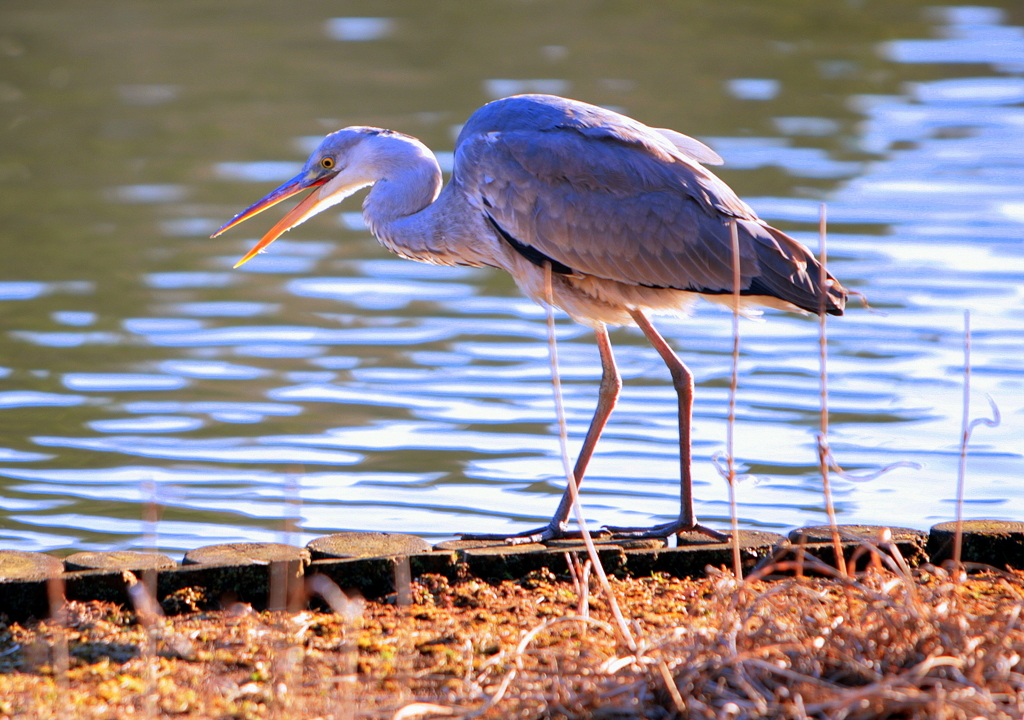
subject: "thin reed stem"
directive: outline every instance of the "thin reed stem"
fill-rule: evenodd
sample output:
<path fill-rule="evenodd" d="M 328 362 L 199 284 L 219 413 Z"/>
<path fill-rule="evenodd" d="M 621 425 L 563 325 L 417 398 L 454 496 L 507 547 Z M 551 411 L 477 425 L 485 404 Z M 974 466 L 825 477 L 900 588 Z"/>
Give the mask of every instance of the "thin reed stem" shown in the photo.
<path fill-rule="evenodd" d="M 967 449 L 971 430 L 970 415 L 971 344 L 970 310 L 964 310 L 964 333 L 963 340 L 964 362 L 964 373 L 962 411 L 961 442 L 958 470 L 956 506 L 956 521 L 953 554 L 953 563 L 956 568 L 960 568 L 962 555 L 963 511 Z M 955 573 L 958 578 L 960 573 Z"/>
<path fill-rule="evenodd" d="M 65 718 L 79 717 L 77 709 L 69 700 L 69 680 L 70 658 L 68 642 L 68 615 L 64 580 L 61 575 L 47 579 L 47 593 L 50 616 L 54 626 L 53 632 L 55 636 L 52 640 L 50 649 L 52 670 L 57 693 L 55 708 L 58 712 L 58 717 Z"/>
<path fill-rule="evenodd" d="M 734 574 L 737 580 L 742 580 L 741 554 L 738 525 L 736 491 L 736 477 L 734 447 L 734 434 L 740 339 L 739 332 L 740 290 L 741 276 L 740 257 L 737 225 L 735 219 L 730 219 L 730 229 L 732 248 L 733 275 L 732 360 L 727 425 L 727 477 L 729 493 L 731 528 L 731 538 Z"/>
<path fill-rule="evenodd" d="M 580 532 L 595 571 L 607 599 L 618 629 L 621 639 L 631 651 L 636 651 L 637 644 L 622 614 L 586 524 L 579 498 L 579 493 L 568 451 L 567 430 L 560 378 L 555 330 L 551 263 L 545 262 L 545 297 L 549 352 L 557 422 L 558 423 L 560 452 L 564 471 L 572 498 L 572 506 Z"/>
<path fill-rule="evenodd" d="M 961 564 L 962 544 L 963 507 L 964 499 L 967 451 L 974 428 L 979 425 L 985 425 L 989 427 L 997 427 L 1001 422 L 1001 415 L 998 407 L 990 395 L 986 395 L 992 411 L 992 418 L 982 418 L 970 419 L 971 340 L 970 311 L 965 309 L 964 318 L 964 365 L 963 410 L 960 454 L 958 472 L 956 512 L 956 523 L 953 560 L 956 567 Z"/>
<path fill-rule="evenodd" d="M 819 223 L 819 352 L 820 376 L 820 429 L 817 441 L 817 449 L 827 514 L 831 531 L 836 564 L 842 575 L 846 575 L 846 565 L 837 524 L 830 482 L 830 455 L 828 443 L 829 422 L 828 395 L 826 307 L 827 288 L 829 283 L 827 269 L 827 208 L 823 202 L 820 206 Z"/>
<path fill-rule="evenodd" d="M 144 629 L 145 637 L 141 654 L 145 667 L 144 680 L 143 717 L 147 719 L 155 718 L 158 713 L 159 690 L 157 678 L 159 660 L 155 651 L 159 628 L 153 606 L 159 607 L 155 602 L 157 587 L 157 574 L 155 570 L 145 570 L 138 573 L 139 583 L 138 587 L 132 586 L 137 594 L 129 596 L 136 602 L 136 616 Z M 145 495 L 144 518 L 145 545 L 156 554 L 158 543 L 158 527 L 160 512 L 155 475 L 149 475 L 143 483 L 143 491 Z"/>

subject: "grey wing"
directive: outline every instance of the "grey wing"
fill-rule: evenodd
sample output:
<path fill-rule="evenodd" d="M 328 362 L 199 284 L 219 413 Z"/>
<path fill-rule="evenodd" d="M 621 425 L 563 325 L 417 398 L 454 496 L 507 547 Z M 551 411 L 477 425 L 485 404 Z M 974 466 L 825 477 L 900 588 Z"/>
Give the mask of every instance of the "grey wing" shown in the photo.
<path fill-rule="evenodd" d="M 740 243 L 742 294 L 772 296 L 817 313 L 820 301 L 817 262 L 804 247 L 781 232 L 765 225 L 721 180 L 698 165 L 673 154 L 660 153 L 641 138 L 635 144 L 619 137 L 595 137 L 564 127 L 541 131 L 528 129 L 485 133 L 463 138 L 456 152 L 456 180 L 508 241 L 525 246 L 519 250 L 553 260 L 561 269 L 638 285 L 671 288 L 709 294 L 732 293 L 733 279 L 730 218 L 736 219 Z M 841 285 L 836 292 L 830 292 L 825 306 L 831 313 L 842 313 Z"/>

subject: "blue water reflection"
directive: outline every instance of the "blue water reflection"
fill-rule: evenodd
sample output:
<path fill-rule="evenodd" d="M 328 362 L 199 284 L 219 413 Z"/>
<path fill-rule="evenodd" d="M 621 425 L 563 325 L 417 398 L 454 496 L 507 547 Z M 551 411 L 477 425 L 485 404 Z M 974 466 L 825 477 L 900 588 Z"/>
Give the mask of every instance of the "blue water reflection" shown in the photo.
<path fill-rule="evenodd" d="M 406 531 L 441 539 L 462 531 L 517 531 L 547 520 L 564 485 L 554 419 L 543 309 L 527 300 L 498 271 L 416 264 L 386 254 L 366 232 L 356 200 L 293 231 L 239 271 L 229 269 L 255 237 L 205 238 L 248 199 L 294 175 L 322 133 L 348 123 L 379 123 L 422 134 L 448 172 L 457 123 L 483 100 L 516 92 L 592 93 L 640 117 L 673 116 L 651 96 L 651 79 L 596 79 L 568 72 L 575 45 L 533 46 L 520 74 L 490 66 L 458 80 L 477 95 L 459 104 L 433 95 L 433 75 L 413 66 L 374 74 L 364 109 L 291 125 L 270 145 L 198 144 L 180 175 L 132 159 L 89 194 L 110 215 L 73 226 L 98 247 L 109 234 L 131 240 L 98 264 L 114 270 L 98 279 L 88 257 L 51 274 L 18 272 L 0 282 L 7 346 L 0 375 L 2 545 L 19 549 L 158 547 L 181 550 L 210 542 L 281 539 L 284 518 L 297 520 L 296 543 L 338 529 Z M 704 87 L 710 103 L 733 103 L 740 121 L 700 137 L 726 158 L 723 174 L 765 218 L 814 248 L 821 202 L 828 203 L 830 269 L 872 304 L 829 322 L 830 444 L 840 463 L 854 474 L 909 460 L 920 463 L 867 482 L 836 475 L 833 490 L 841 520 L 920 527 L 951 518 L 958 463 L 963 370 L 962 312 L 972 312 L 974 417 L 987 412 L 986 393 L 1000 405 L 1004 424 L 977 430 L 968 460 L 968 514 L 1023 519 L 1024 363 L 1024 32 L 999 8 L 949 7 L 929 11 L 931 34 L 861 47 L 856 61 L 808 49 L 808 65 L 835 101 L 818 104 L 815 90 L 770 77 L 772 70 L 747 66 Z M 815 440 L 819 419 L 817 321 L 770 311 L 741 323 L 740 385 L 736 412 L 739 518 L 744 527 L 784 530 L 823 519 Z M 584 484 L 585 513 L 596 523 L 635 525 L 671 518 L 678 503 L 676 403 L 664 366 L 635 330 L 616 329 L 611 335 L 625 388 Z M 724 450 L 731 345 L 729 312 L 704 304 L 690 317 L 655 320 L 693 370 L 697 382 L 694 448 L 698 515 L 714 525 L 728 518 L 727 490 L 711 459 Z M 578 448 L 593 410 L 601 365 L 590 331 L 559 316 L 557 333 L 571 451 Z M 118 112 L 134 113 L 106 130 L 114 138 L 214 122 L 174 115 L 194 88 L 179 84 L 117 84 Z M 403 18 L 321 18 L 305 30 L 361 68 L 381 63 L 380 48 L 400 47 L 409 25 Z M 397 96 L 429 90 L 411 111 L 400 111 Z M 144 521 L 150 502 L 163 508 L 159 524 Z M 280 215 L 277 208 L 260 217 L 255 236 Z"/>
<path fill-rule="evenodd" d="M 203 421 L 195 418 L 189 418 L 177 416 L 158 416 L 154 415 L 136 418 L 128 418 L 90 421 L 88 425 L 91 429 L 105 433 L 150 433 L 183 432 L 195 430 L 203 426 Z"/>
<path fill-rule="evenodd" d="M 166 306 L 165 311 L 169 314 L 176 314 L 199 317 L 250 317 L 271 314 L 280 307 L 275 304 L 243 301 L 215 301 L 213 302 L 189 302 L 173 304 Z"/>
<path fill-rule="evenodd" d="M 292 417 L 303 412 L 300 406 L 281 403 L 253 402 L 209 402 L 141 401 L 124 404 L 123 408 L 126 412 L 139 414 L 162 413 L 177 413 L 193 415 L 205 415 L 218 422 L 239 423 L 259 423 L 268 417 Z"/>
<path fill-rule="evenodd" d="M 170 390 L 176 390 L 185 387 L 189 382 L 184 378 L 158 374 L 118 374 L 84 373 L 71 373 L 64 375 L 62 382 L 69 390 L 97 392 L 153 390 L 165 391 Z"/>
<path fill-rule="evenodd" d="M 158 438 L 143 436 L 114 436 L 93 438 L 36 436 L 32 438 L 33 443 L 45 447 L 74 448 L 100 452 L 112 452 L 145 457 L 206 462 L 253 463 L 292 463 L 346 465 L 358 462 L 362 457 L 353 453 L 298 449 L 287 447 L 254 446 L 248 438 L 185 439 L 175 438 Z"/>
<path fill-rule="evenodd" d="M 6 391 L 0 393 L 0 408 L 33 407 L 67 407 L 82 404 L 87 400 L 84 396 L 31 391 Z"/>
<path fill-rule="evenodd" d="M 326 33 L 331 39 L 342 41 L 369 41 L 382 39 L 394 33 L 395 22 L 392 18 L 378 17 L 337 17 L 328 19 L 324 24 Z"/>
<path fill-rule="evenodd" d="M 909 39 L 892 41 L 884 44 L 881 49 L 886 56 L 897 62 L 906 63 L 942 63 L 965 64 L 986 63 L 1003 72 L 1024 72 L 1024 28 L 1013 26 L 1005 26 L 1005 12 L 1000 8 L 976 6 L 935 7 L 931 13 L 938 20 L 944 37 L 939 39 Z"/>

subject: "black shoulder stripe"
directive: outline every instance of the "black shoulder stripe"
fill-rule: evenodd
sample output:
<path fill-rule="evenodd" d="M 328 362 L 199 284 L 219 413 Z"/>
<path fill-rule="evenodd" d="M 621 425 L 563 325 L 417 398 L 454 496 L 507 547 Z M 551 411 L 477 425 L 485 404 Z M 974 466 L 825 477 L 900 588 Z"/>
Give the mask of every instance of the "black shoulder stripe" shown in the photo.
<path fill-rule="evenodd" d="M 573 269 L 553 259 L 536 249 L 516 239 L 497 223 L 491 215 L 485 214 L 487 219 L 491 225 L 505 241 L 517 252 L 538 267 L 543 267 L 545 263 L 550 263 L 553 273 L 566 275 L 575 274 Z"/>
<path fill-rule="evenodd" d="M 682 287 L 678 286 L 656 285 L 644 283 L 639 283 L 641 286 L 656 289 L 671 289 L 707 295 L 721 295 L 734 293 L 731 289 L 717 289 L 703 288 L 694 286 Z M 743 296 L 753 295 L 766 296 L 776 296 L 776 294 L 764 285 L 758 277 L 753 277 L 749 288 L 741 288 L 740 295 Z"/>
<path fill-rule="evenodd" d="M 740 293 L 741 296 L 749 296 L 753 295 L 764 296 L 776 296 L 776 293 L 772 291 L 761 281 L 759 277 L 752 277 L 749 288 L 741 288 Z M 716 295 L 733 294 L 732 289 L 718 289 L 702 288 L 691 286 L 684 288 L 674 288 L 690 292 L 708 295 Z"/>

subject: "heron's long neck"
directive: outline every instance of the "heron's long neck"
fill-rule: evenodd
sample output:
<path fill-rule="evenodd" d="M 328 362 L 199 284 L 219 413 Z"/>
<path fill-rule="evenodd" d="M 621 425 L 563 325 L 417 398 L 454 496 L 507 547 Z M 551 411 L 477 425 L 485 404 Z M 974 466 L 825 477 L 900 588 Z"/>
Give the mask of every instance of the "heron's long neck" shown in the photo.
<path fill-rule="evenodd" d="M 374 164 L 376 180 L 364 202 L 363 215 L 372 232 L 383 245 L 397 254 L 410 259 L 436 264 L 481 266 L 494 264 L 493 255 L 488 249 L 485 239 L 489 231 L 483 225 L 483 216 L 471 208 L 459 185 L 453 181 L 441 194 L 441 173 L 435 155 L 421 143 L 409 136 L 393 135 L 384 137 L 375 152 Z"/>
<path fill-rule="evenodd" d="M 441 172 L 434 154 L 417 140 L 404 136 L 391 136 L 377 149 L 375 163 L 380 174 L 363 203 L 363 216 L 373 233 L 381 243 L 396 253 L 412 259 L 438 263 L 435 250 L 437 233 L 444 232 L 435 201 L 442 186 Z"/>

